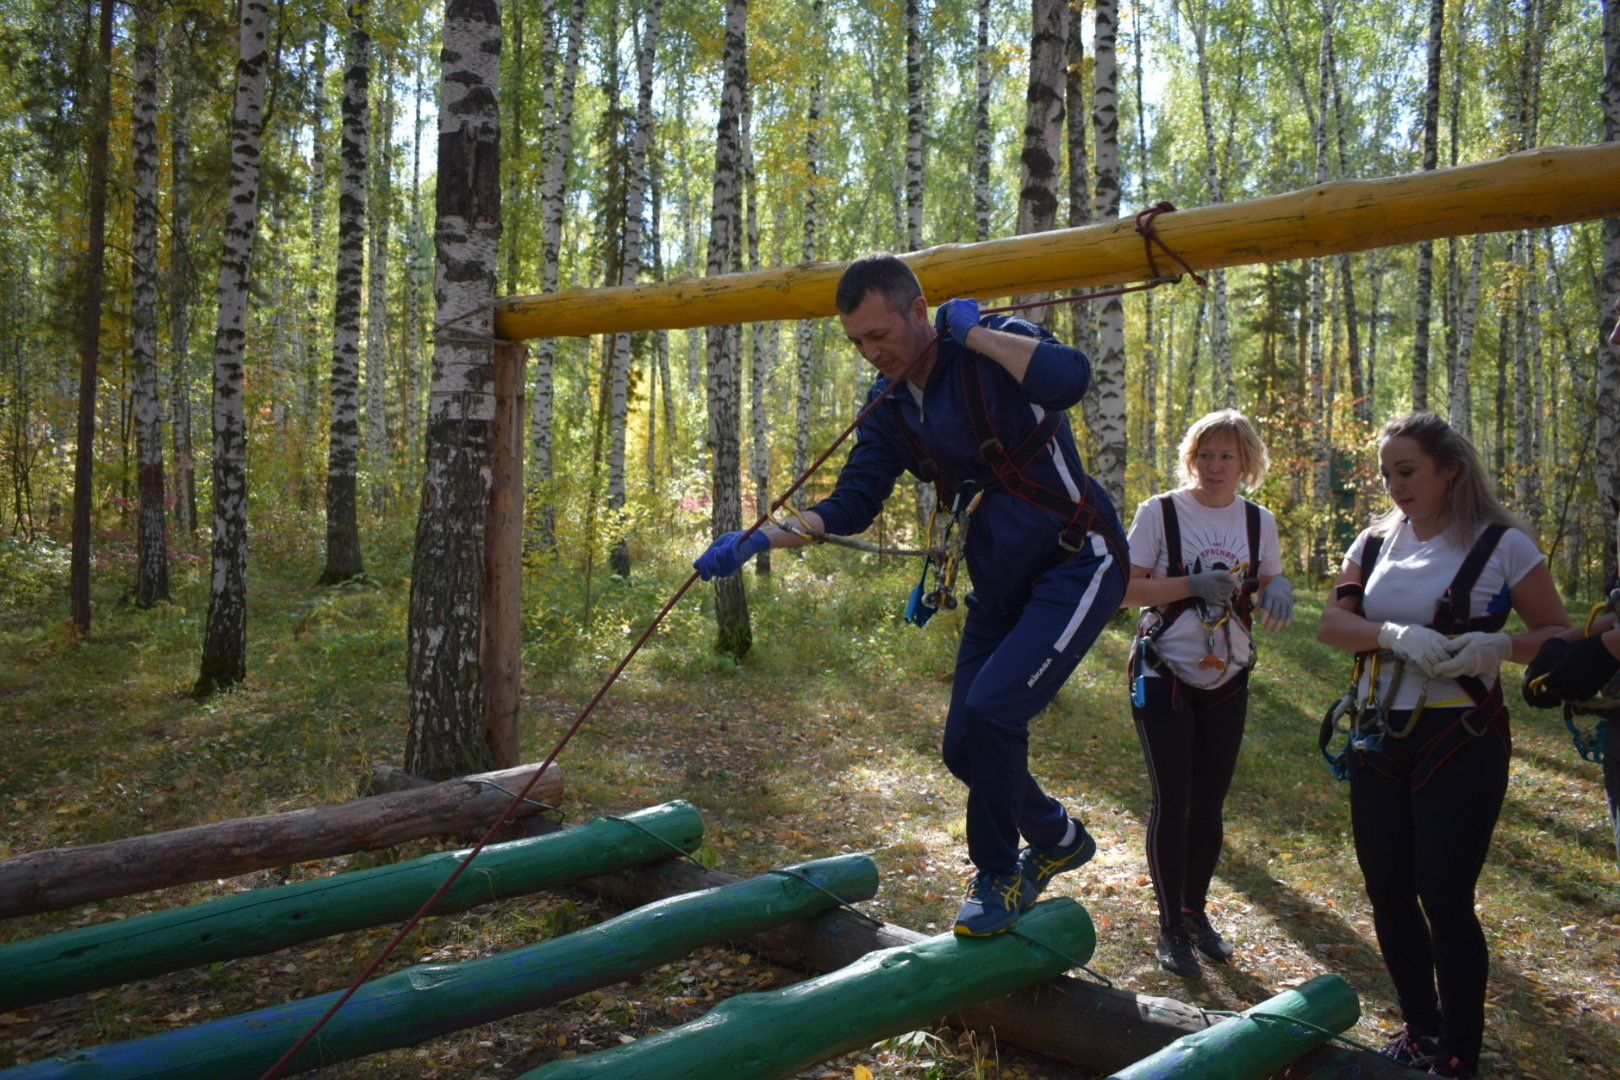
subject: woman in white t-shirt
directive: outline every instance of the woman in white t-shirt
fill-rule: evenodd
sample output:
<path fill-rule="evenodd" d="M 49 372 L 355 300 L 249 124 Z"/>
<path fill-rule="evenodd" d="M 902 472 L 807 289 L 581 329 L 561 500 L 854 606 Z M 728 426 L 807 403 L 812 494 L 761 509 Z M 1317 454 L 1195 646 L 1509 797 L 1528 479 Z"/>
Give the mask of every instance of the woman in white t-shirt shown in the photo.
<path fill-rule="evenodd" d="M 1222 808 L 1232 778 L 1245 724 L 1248 678 L 1256 654 L 1251 632 L 1258 598 L 1262 624 L 1278 630 L 1292 619 L 1292 584 L 1282 574 L 1277 526 L 1272 514 L 1237 493 L 1258 485 L 1268 467 L 1268 454 L 1248 419 L 1228 408 L 1203 416 L 1188 429 L 1179 449 L 1180 488 L 1144 501 L 1137 509 L 1128 537 L 1132 574 L 1123 603 L 1145 606 L 1130 667 L 1133 714 L 1152 786 L 1153 806 L 1147 829 L 1147 855 L 1159 909 L 1158 959 L 1165 969 L 1187 977 L 1201 972 L 1195 949 L 1218 963 L 1229 959 L 1234 949 L 1209 922 L 1205 907 L 1223 836 Z"/>
<path fill-rule="evenodd" d="M 1340 584 L 1319 625 L 1318 639 L 1361 656 L 1356 731 L 1349 752 L 1353 834 L 1382 954 L 1396 989 L 1406 1028 L 1392 1039 L 1385 1052 L 1400 1061 L 1452 1077 L 1473 1077 L 1478 1066 L 1488 963 L 1486 942 L 1474 910 L 1476 885 L 1506 791 L 1511 741 L 1498 675 L 1502 661 L 1529 662 L 1544 642 L 1570 626 L 1549 569 L 1525 527 L 1500 504 L 1474 445 L 1435 414 L 1419 411 L 1391 420 L 1383 429 L 1378 455 L 1385 487 L 1395 505 L 1354 541 L 1345 558 Z M 1528 630 L 1518 634 L 1502 632 L 1510 609 L 1519 614 Z"/>

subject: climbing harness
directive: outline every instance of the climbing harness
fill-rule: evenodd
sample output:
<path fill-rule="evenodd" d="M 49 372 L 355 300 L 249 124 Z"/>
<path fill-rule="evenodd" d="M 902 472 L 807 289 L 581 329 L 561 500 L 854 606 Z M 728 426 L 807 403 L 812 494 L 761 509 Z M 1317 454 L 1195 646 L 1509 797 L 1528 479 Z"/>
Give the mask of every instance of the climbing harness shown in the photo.
<path fill-rule="evenodd" d="M 959 606 L 954 591 L 959 566 L 965 552 L 968 520 L 983 498 L 983 488 L 971 489 L 965 487 L 954 492 L 948 509 L 942 511 L 939 500 L 933 506 L 927 528 L 929 545 L 919 580 L 909 595 L 903 615 L 906 622 L 922 628 L 939 609 L 952 610 Z"/>
<path fill-rule="evenodd" d="M 1204 631 L 1205 654 L 1197 663 L 1198 670 L 1225 672 L 1232 658 L 1231 620 L 1235 616 L 1245 631 L 1252 631 L 1254 599 L 1259 587 L 1258 571 L 1261 516 L 1259 505 L 1245 498 L 1244 505 L 1248 559 L 1231 569 L 1240 582 L 1230 601 L 1212 612 L 1206 601 L 1189 596 L 1160 606 L 1145 608 L 1139 620 L 1131 658 L 1132 700 L 1139 708 L 1145 706 L 1147 669 L 1172 677 L 1188 687 L 1199 688 L 1202 681 L 1175 665 L 1159 648 L 1159 638 L 1186 613 L 1193 613 Z M 1162 517 L 1168 577 L 1186 576 L 1204 569 L 1197 557 L 1190 569 L 1186 563 L 1179 518 L 1172 495 L 1157 497 Z M 1252 670 L 1256 664 L 1258 647 L 1249 633 L 1250 653 L 1240 671 Z M 1222 652 L 1216 652 L 1216 634 L 1223 635 Z"/>
<path fill-rule="evenodd" d="M 272 1080 L 279 1076 L 328 1021 L 368 981 L 504 827 L 546 770 L 554 763 L 630 663 L 676 605 L 700 578 L 695 569 L 666 601 L 556 743 L 550 753 L 433 894 L 320 1016 L 259 1079 Z M 1154 245 L 1171 257 L 1201 286 L 1207 282 L 1164 242 L 1153 225 L 1158 215 L 1176 209 L 1170 202 L 1160 202 L 1136 215 L 1135 230 L 1143 237 L 1152 277 L 1135 284 L 982 310 L 980 314 L 994 314 L 1089 301 L 1154 289 L 1179 282 L 1182 274 L 1160 274 L 1154 252 Z M 800 475 L 742 535 L 743 540 L 771 521 L 774 514 L 790 504 L 792 497 L 861 424 L 865 422 L 938 343 L 942 335 L 936 332 L 896 379 L 880 391 Z M 1117 553 L 1123 553 L 1123 538 L 1110 537 Z M 1121 568 L 1129 564 L 1120 558 Z"/>
<path fill-rule="evenodd" d="M 1431 678 L 1425 676 L 1406 722 L 1396 729 L 1388 720 L 1406 672 L 1406 661 L 1398 655 L 1381 649 L 1357 653 L 1350 688 L 1325 714 L 1318 733 L 1318 746 L 1335 780 L 1348 780 L 1354 766 L 1369 765 L 1396 779 L 1414 781 L 1414 789 L 1424 787 L 1441 765 L 1472 739 L 1492 733 L 1506 744 L 1505 723 L 1507 715 L 1499 680 L 1488 688 L 1479 676 L 1459 675 L 1454 679 L 1474 704 L 1419 748 L 1410 776 L 1398 776 L 1383 749 L 1386 740 L 1410 737 L 1426 708 Z M 1506 624 L 1507 611 L 1470 617 L 1470 593 L 1508 527 L 1494 522 L 1483 530 L 1439 600 L 1428 627 L 1449 636 L 1474 631 L 1498 631 Z M 1369 536 L 1363 552 L 1360 581 L 1339 585 L 1338 596 L 1356 598 L 1356 612 L 1362 615 L 1365 590 L 1386 538 L 1376 534 Z M 1383 659 L 1388 654 L 1393 662 L 1389 685 L 1380 703 L 1377 693 Z M 1368 674 L 1366 695 L 1362 697 L 1359 688 L 1364 670 Z"/>

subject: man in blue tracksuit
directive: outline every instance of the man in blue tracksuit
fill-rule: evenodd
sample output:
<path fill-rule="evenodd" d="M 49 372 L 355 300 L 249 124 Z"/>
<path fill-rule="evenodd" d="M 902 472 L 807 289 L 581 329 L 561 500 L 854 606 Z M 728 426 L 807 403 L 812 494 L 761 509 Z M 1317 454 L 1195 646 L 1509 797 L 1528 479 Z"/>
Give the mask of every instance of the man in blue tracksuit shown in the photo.
<path fill-rule="evenodd" d="M 848 339 L 878 371 L 868 402 L 902 376 L 906 380 L 864 421 L 833 493 L 803 515 L 812 529 L 838 535 L 859 534 L 873 522 L 903 471 L 937 482 L 945 505 L 967 506 L 976 491 L 984 495 L 966 522 L 965 555 L 973 581 L 943 737 L 943 757 L 950 770 L 967 785 L 968 855 L 978 871 L 954 927 L 963 936 L 989 936 L 1009 930 L 1055 874 L 1081 866 L 1096 852 L 1095 840 L 1030 776 L 1027 727 L 1052 699 L 1120 603 L 1126 581 L 1122 530 L 1108 497 L 1084 472 L 1065 413 L 1089 386 L 1089 360 L 1030 322 L 998 315 L 982 318 L 974 300 L 950 300 L 937 312 L 941 336 L 936 347 L 920 283 L 905 262 L 883 253 L 852 262 L 841 279 L 835 303 Z M 705 579 L 733 574 L 747 558 L 768 547 L 796 546 L 805 540 L 769 525 L 745 539 L 733 532 L 718 539 L 694 564 Z"/>

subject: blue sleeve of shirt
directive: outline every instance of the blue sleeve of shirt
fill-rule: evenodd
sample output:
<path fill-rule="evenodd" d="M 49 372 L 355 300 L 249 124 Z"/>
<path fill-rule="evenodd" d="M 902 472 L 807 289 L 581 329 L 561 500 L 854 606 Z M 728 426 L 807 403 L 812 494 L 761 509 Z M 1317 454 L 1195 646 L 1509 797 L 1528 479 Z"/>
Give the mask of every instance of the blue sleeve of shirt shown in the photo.
<path fill-rule="evenodd" d="M 886 408 L 880 407 L 857 429 L 855 445 L 841 470 L 833 493 L 810 508 L 821 517 L 827 532 L 834 535 L 857 535 L 871 526 L 893 489 L 896 480 L 911 463 L 911 455 L 905 448 L 900 435 L 893 431 L 893 419 Z M 879 377 L 866 398 L 868 403 L 883 390 L 886 381 Z"/>
<path fill-rule="evenodd" d="M 1063 411 L 1078 403 L 1088 390 L 1091 372 L 1089 360 L 1079 349 L 1059 343 L 1046 328 L 1017 317 L 993 316 L 983 321 L 988 328 L 1041 339 L 1027 367 L 1021 388 L 1025 396 L 1032 402 L 1052 411 Z"/>

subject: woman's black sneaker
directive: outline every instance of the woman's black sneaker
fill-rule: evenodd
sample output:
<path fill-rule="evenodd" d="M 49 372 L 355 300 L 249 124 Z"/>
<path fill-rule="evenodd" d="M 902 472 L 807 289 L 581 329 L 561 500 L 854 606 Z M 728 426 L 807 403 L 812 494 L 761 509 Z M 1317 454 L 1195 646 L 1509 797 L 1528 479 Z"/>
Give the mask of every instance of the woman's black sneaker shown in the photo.
<path fill-rule="evenodd" d="M 1444 1055 L 1435 1059 L 1430 1069 L 1430 1074 L 1455 1080 L 1474 1080 L 1476 1073 L 1474 1069 L 1457 1057 L 1449 1055 Z"/>
<path fill-rule="evenodd" d="M 1193 951 L 1193 942 L 1186 927 L 1177 927 L 1166 931 L 1161 931 L 1156 948 L 1157 959 L 1163 969 L 1183 977 L 1197 977 L 1201 975 L 1201 967 Z"/>
<path fill-rule="evenodd" d="M 1197 950 L 1216 962 L 1225 963 L 1234 955 L 1235 949 L 1210 923 L 1204 912 L 1190 912 L 1184 910 L 1182 914 L 1184 924 L 1192 943 Z"/>
<path fill-rule="evenodd" d="M 1439 1039 L 1435 1036 L 1414 1034 L 1408 1026 L 1390 1040 L 1379 1053 L 1413 1069 L 1425 1070 L 1435 1064 L 1439 1050 Z"/>

